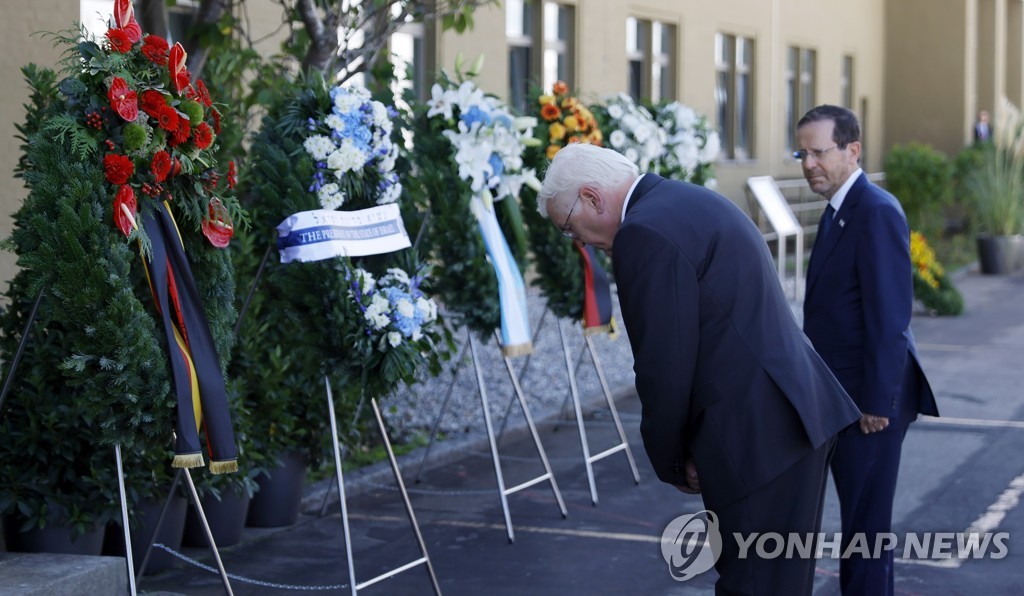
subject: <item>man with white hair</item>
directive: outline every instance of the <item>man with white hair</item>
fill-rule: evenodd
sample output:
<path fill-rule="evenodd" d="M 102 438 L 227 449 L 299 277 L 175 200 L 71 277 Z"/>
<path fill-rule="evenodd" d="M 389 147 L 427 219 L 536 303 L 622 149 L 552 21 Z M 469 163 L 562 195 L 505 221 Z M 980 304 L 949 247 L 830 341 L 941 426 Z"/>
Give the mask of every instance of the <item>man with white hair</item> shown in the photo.
<path fill-rule="evenodd" d="M 549 167 L 538 198 L 539 210 L 569 238 L 610 252 L 623 316 L 635 361 L 636 389 L 642 404 L 641 432 L 647 453 L 658 478 L 689 494 L 701 493 L 706 508 L 717 516 L 723 541 L 716 592 L 734 594 L 812 594 L 815 563 L 813 557 L 761 559 L 751 548 L 743 560 L 735 536 L 769 532 L 818 534 L 829 463 L 837 433 L 861 418 L 858 410 L 804 336 L 785 298 L 764 239 L 747 215 L 725 198 L 705 188 L 648 174 L 640 176 L 635 165 L 614 150 L 576 143 L 558 151 Z"/>

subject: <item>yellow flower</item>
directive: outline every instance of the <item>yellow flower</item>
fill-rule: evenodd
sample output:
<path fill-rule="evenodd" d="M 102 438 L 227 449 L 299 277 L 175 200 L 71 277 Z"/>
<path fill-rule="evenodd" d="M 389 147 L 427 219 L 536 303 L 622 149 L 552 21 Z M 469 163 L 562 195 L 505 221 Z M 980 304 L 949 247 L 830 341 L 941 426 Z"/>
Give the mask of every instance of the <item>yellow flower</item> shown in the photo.
<path fill-rule="evenodd" d="M 546 151 L 546 155 L 548 160 L 552 160 L 555 155 L 561 148 L 560 146 L 552 144 L 553 145 L 549 145 Z"/>
<path fill-rule="evenodd" d="M 549 138 L 550 142 L 562 141 L 565 136 L 567 131 L 566 126 L 558 122 L 555 122 L 550 125 L 549 132 Z"/>
<path fill-rule="evenodd" d="M 575 132 L 580 130 L 579 122 L 576 116 L 570 115 L 563 120 L 566 129 L 571 132 Z"/>
<path fill-rule="evenodd" d="M 541 95 L 538 99 L 538 103 L 543 106 L 544 105 L 551 105 L 555 104 L 556 98 L 551 95 Z"/>

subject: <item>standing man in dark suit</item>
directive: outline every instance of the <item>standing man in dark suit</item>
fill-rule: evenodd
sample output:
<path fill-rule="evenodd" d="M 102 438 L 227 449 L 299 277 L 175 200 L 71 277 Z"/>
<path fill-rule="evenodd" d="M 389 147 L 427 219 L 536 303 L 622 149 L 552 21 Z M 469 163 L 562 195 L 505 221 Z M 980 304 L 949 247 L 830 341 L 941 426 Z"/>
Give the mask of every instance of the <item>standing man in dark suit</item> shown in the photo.
<path fill-rule="evenodd" d="M 686 493 L 702 493 L 705 506 L 717 516 L 724 546 L 716 567 L 720 575 L 716 591 L 731 594 L 812 594 L 814 558 L 758 558 L 751 548 L 743 560 L 733 533 L 776 532 L 818 533 L 820 526 L 828 463 L 837 432 L 860 419 L 861 415 L 803 334 L 784 296 L 765 241 L 748 216 L 727 199 L 703 187 L 639 173 L 634 164 L 613 150 L 573 143 L 558 152 L 550 165 L 538 198 L 539 210 L 568 237 L 611 253 L 621 308 L 635 361 L 636 389 L 642 403 L 641 431 L 648 456 L 658 477 Z"/>
<path fill-rule="evenodd" d="M 902 444 L 909 425 L 921 413 L 938 415 L 934 396 L 919 364 L 910 325 L 913 299 L 908 223 L 896 197 L 868 181 L 858 164 L 861 151 L 859 126 L 855 114 L 844 108 L 826 105 L 813 108 L 798 122 L 796 158 L 801 161 L 803 172 L 812 190 L 828 199 L 809 262 L 804 307 L 804 331 L 863 414 L 857 427 L 841 434 L 831 466 L 840 502 L 844 552 L 855 533 L 866 533 L 867 545 L 875 545 L 874 534 L 889 532 Z M 877 558 L 844 558 L 841 562 L 840 582 L 843 594 L 881 596 L 894 593 L 892 550 Z"/>
<path fill-rule="evenodd" d="M 992 132 L 989 120 L 989 113 L 982 109 L 978 114 L 977 119 L 974 125 L 974 139 L 976 144 L 988 142 L 992 140 Z"/>

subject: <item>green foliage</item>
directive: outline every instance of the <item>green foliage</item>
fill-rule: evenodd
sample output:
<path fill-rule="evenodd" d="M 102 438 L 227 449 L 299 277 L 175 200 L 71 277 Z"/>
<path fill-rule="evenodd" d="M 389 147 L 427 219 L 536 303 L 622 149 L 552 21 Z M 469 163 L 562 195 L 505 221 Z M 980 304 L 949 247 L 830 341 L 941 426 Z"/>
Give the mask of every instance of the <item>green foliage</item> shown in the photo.
<path fill-rule="evenodd" d="M 886 174 L 886 186 L 899 200 L 906 214 L 910 226 L 932 236 L 941 232 L 944 226 L 943 209 L 950 204 L 951 195 L 953 168 L 946 156 L 929 145 L 910 143 L 905 145 L 896 145 L 886 155 L 884 166 Z"/>
<path fill-rule="evenodd" d="M 913 282 L 914 296 L 920 300 L 924 306 L 937 315 L 944 316 L 956 316 L 962 314 L 964 306 L 963 297 L 948 277 L 942 276 L 937 279 L 938 287 L 934 288 L 919 276 L 915 274 Z"/>

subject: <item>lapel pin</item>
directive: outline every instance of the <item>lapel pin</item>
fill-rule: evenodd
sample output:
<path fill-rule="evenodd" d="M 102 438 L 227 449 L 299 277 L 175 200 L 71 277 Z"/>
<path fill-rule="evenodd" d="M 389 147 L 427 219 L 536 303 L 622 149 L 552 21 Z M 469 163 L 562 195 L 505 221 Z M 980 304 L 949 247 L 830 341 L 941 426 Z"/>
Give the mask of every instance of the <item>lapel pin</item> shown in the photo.
<path fill-rule="evenodd" d="M 838 221 L 840 227 L 843 228 L 845 227 L 845 219 L 840 219 L 839 222 Z"/>

